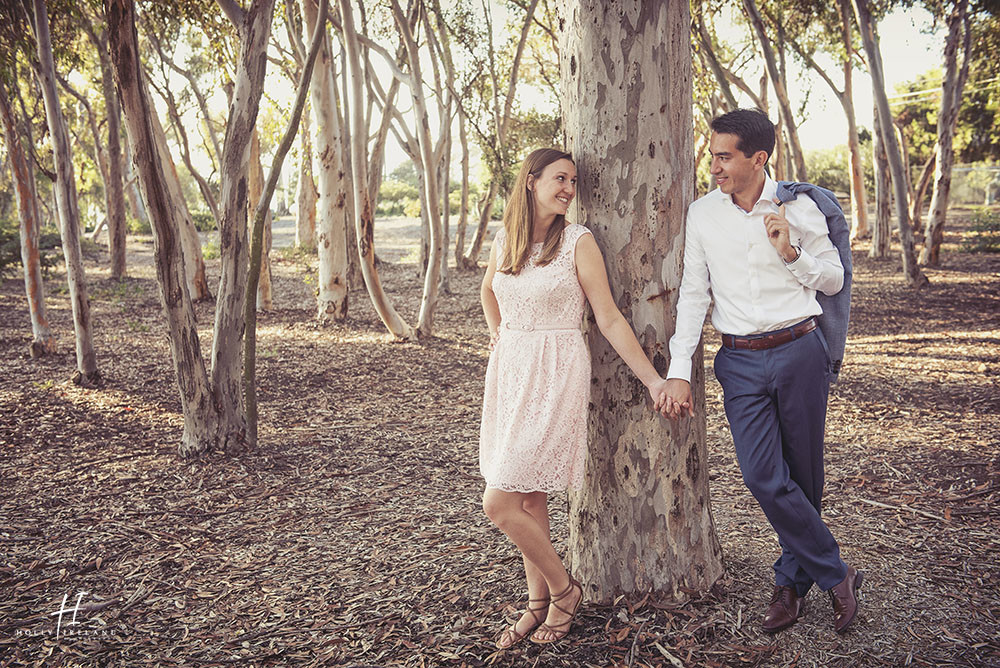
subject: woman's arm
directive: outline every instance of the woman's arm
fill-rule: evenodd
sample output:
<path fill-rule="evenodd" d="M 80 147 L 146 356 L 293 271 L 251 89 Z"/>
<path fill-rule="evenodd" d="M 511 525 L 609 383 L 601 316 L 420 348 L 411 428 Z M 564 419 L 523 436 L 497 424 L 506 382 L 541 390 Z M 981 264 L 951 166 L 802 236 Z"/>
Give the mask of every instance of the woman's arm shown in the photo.
<path fill-rule="evenodd" d="M 496 270 L 496 253 L 497 245 L 494 240 L 491 250 L 488 265 L 481 286 L 481 301 L 483 310 L 487 323 L 491 340 L 491 349 L 495 344 L 499 334 L 499 329 L 501 318 L 498 302 L 492 288 L 492 283 Z"/>
<path fill-rule="evenodd" d="M 595 316 L 599 329 L 623 360 L 647 388 L 658 411 L 662 400 L 665 381 L 657 372 L 647 357 L 630 326 L 615 304 L 611 294 L 602 255 L 592 234 L 583 234 L 577 242 L 575 254 L 577 276 Z"/>

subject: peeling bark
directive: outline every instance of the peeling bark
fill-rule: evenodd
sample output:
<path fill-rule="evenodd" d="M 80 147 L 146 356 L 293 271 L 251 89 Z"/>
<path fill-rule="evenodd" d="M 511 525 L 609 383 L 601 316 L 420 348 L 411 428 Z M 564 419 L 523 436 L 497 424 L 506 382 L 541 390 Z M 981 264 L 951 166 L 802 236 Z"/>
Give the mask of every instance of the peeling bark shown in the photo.
<path fill-rule="evenodd" d="M 0 104 L 9 159 L 11 166 L 19 219 L 20 244 L 26 296 L 28 302 L 32 330 L 31 357 L 36 358 L 56 351 L 56 338 L 51 332 L 47 319 L 40 260 L 39 241 L 41 222 L 33 170 L 23 149 L 22 141 L 4 85 L 0 81 Z"/>
<path fill-rule="evenodd" d="M 35 34 L 38 58 L 36 73 L 42 92 L 50 134 L 57 177 L 54 188 L 74 323 L 77 371 L 73 379 L 75 383 L 89 387 L 101 382 L 93 342 L 87 284 L 82 256 L 77 192 L 69 138 L 56 87 L 56 76 L 45 0 L 33 0 Z"/>
<path fill-rule="evenodd" d="M 178 384 L 184 420 L 184 430 L 179 450 L 181 454 L 197 454 L 211 450 L 217 441 L 218 413 L 201 350 L 194 310 L 184 277 L 181 243 L 178 232 L 181 226 L 173 198 L 169 190 L 151 121 L 155 116 L 142 78 L 135 19 L 135 9 L 133 0 L 106 0 L 105 5 L 109 29 L 110 49 L 114 73 L 122 103 L 129 143 L 134 152 L 139 184 L 149 213 L 154 235 L 154 256 L 160 295 L 168 326 L 168 336 Z"/>
<path fill-rule="evenodd" d="M 891 189 L 892 185 L 889 165 L 881 130 L 881 122 L 876 108 L 873 115 L 875 128 L 873 135 L 873 164 L 875 172 L 875 224 L 872 229 L 869 257 L 883 259 L 889 256 L 891 237 Z"/>
<path fill-rule="evenodd" d="M 909 219 L 908 190 L 909 176 L 904 172 L 902 157 L 898 141 L 893 130 L 892 117 L 886 93 L 884 73 L 880 49 L 871 12 L 869 0 L 852 0 L 859 29 L 868 59 L 869 70 L 872 80 L 873 95 L 880 120 L 880 133 L 884 142 L 894 189 L 903 268 L 908 284 L 912 287 L 920 287 L 929 282 L 916 263 L 912 226 Z"/>
<path fill-rule="evenodd" d="M 312 164 L 313 158 L 309 113 L 304 113 L 300 130 L 300 148 L 299 171 L 296 199 L 296 234 L 295 245 L 310 248 L 316 246 L 316 223 L 318 194 L 313 176 Z"/>
<path fill-rule="evenodd" d="M 349 292 L 347 280 L 348 264 L 346 225 L 347 221 L 346 190 L 348 186 L 341 137 L 343 131 L 340 114 L 336 101 L 336 85 L 330 37 L 325 34 L 313 71 L 310 93 L 316 122 L 314 139 L 315 155 L 314 171 L 318 187 L 316 244 L 319 258 L 318 271 L 317 318 L 321 321 L 341 321 L 347 316 Z M 309 0 L 302 0 L 305 30 L 311 35 L 317 22 L 317 7 Z"/>
<path fill-rule="evenodd" d="M 605 255 L 612 295 L 657 369 L 666 370 L 665 347 L 673 329 L 677 291 L 680 287 L 684 216 L 694 190 L 689 19 L 687 3 L 647 3 L 635 0 L 610 6 L 598 0 L 578 0 L 567 7 L 561 45 L 564 128 L 583 183 L 576 201 L 576 221 L 589 226 Z M 608 603 L 618 594 L 640 595 L 651 590 L 671 599 L 685 599 L 691 591 L 707 591 L 722 574 L 721 550 L 714 532 L 709 495 L 701 352 L 695 358 L 694 390 L 698 416 L 671 426 L 652 411 L 644 390 L 588 317 L 588 323 L 593 372 L 591 387 L 589 457 L 583 491 L 571 494 L 569 560 L 589 599 Z"/>
<path fill-rule="evenodd" d="M 273 297 L 272 292 L 271 269 L 269 254 L 272 244 L 272 216 L 269 206 L 264 214 L 261 261 L 260 271 L 256 296 L 256 308 L 260 311 L 268 311 L 273 309 Z M 250 160 L 248 164 L 248 175 L 249 203 L 252 208 L 260 200 L 264 187 L 264 174 L 261 162 L 260 145 L 258 130 L 254 128 L 251 141 Z M 248 206 L 248 229 L 252 231 L 254 222 L 253 217 L 254 213 L 253 209 Z"/>

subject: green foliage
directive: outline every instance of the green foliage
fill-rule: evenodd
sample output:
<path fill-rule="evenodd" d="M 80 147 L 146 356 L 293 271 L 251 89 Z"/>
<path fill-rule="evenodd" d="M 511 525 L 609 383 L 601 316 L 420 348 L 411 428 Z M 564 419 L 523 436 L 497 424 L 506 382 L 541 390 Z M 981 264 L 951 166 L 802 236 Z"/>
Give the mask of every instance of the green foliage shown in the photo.
<path fill-rule="evenodd" d="M 978 207 L 973 211 L 970 230 L 966 234 L 962 243 L 962 250 L 969 252 L 986 252 L 995 253 L 1000 252 L 1000 210 L 986 207 Z"/>
<path fill-rule="evenodd" d="M 144 220 L 139 219 L 127 212 L 127 228 L 129 233 L 135 235 L 148 235 L 152 233 L 151 225 L 148 219 Z"/>
<path fill-rule="evenodd" d="M 216 222 L 214 216 L 209 212 L 196 211 L 191 213 L 192 218 L 196 228 L 200 232 L 210 232 L 216 230 Z"/>
<path fill-rule="evenodd" d="M 210 239 L 202 244 L 203 259 L 207 260 L 219 259 L 220 255 L 220 246 L 218 241 L 214 239 Z"/>
<path fill-rule="evenodd" d="M 377 205 L 377 215 L 390 216 L 411 215 L 404 212 L 409 206 L 412 210 L 412 203 L 416 203 L 416 215 L 419 215 L 419 192 L 416 185 L 416 175 L 415 170 L 412 174 L 413 183 L 408 182 L 410 178 L 406 165 L 412 166 L 411 161 L 402 165 L 392 172 L 389 179 L 382 182 L 379 193 L 379 199 Z"/>
<path fill-rule="evenodd" d="M 406 200 L 403 209 L 403 215 L 407 217 L 420 217 L 421 213 L 421 203 L 418 197 L 417 199 L 410 199 Z"/>
<path fill-rule="evenodd" d="M 16 220 L 8 218 L 0 218 L 0 277 L 10 277 L 21 271 L 22 263 L 21 258 L 19 225 Z M 56 266 L 59 261 L 59 254 L 57 250 L 60 246 L 61 242 L 58 234 L 51 232 L 43 232 L 39 238 L 39 255 L 40 265 L 44 275 L 48 276 L 52 267 Z"/>
<path fill-rule="evenodd" d="M 848 151 L 846 146 L 840 146 L 830 149 L 806 151 L 806 164 L 810 182 L 835 192 L 850 193 L 850 174 L 848 158 Z"/>

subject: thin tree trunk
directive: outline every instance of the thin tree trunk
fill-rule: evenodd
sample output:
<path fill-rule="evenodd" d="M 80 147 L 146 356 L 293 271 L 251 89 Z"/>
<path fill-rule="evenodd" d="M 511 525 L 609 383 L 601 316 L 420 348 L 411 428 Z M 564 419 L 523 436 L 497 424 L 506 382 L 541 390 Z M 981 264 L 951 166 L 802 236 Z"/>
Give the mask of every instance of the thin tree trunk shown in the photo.
<path fill-rule="evenodd" d="M 684 215 L 694 189 L 691 106 L 672 102 L 691 98 L 691 51 L 687 38 L 689 22 L 688 3 L 652 3 L 633 0 L 610 6 L 600 0 L 578 0 L 567 5 L 561 50 L 564 122 L 568 143 L 586 187 L 579 190 L 574 220 L 589 225 L 604 252 L 612 295 L 658 369 L 665 369 L 664 349 L 674 327 L 673 316 L 681 275 Z M 573 573 L 583 583 L 588 599 L 608 604 L 619 593 L 638 595 L 649 591 L 678 600 L 709 589 L 723 573 L 720 547 L 715 535 L 709 496 L 701 354 L 696 355 L 694 387 L 697 417 L 671 427 L 651 410 L 643 390 L 589 319 L 592 368 L 589 457 L 583 491 L 570 494 L 569 559 Z M 609 123 L 609 119 L 642 119 L 642 122 Z"/>
<path fill-rule="evenodd" d="M 892 186 L 889 166 L 877 107 L 873 115 L 875 127 L 873 135 L 873 164 L 875 175 L 875 224 L 872 230 L 870 257 L 880 259 L 889 257 L 891 237 L 891 214 Z"/>
<path fill-rule="evenodd" d="M 232 0 L 216 0 L 235 24 L 240 38 L 240 47 L 221 163 L 220 203 L 222 207 L 220 234 L 221 272 L 213 337 L 211 378 L 220 419 L 218 447 L 228 452 L 239 452 L 246 443 L 246 421 L 243 403 L 241 344 L 245 325 L 243 301 L 248 265 L 247 213 L 248 201 L 246 165 L 249 157 L 250 136 L 256 122 L 267 63 L 266 53 L 273 14 L 274 0 L 253 0 L 245 12 Z"/>
<path fill-rule="evenodd" d="M 167 144 L 166 136 L 158 116 L 155 112 L 150 120 L 158 155 L 162 165 L 162 173 L 166 181 L 165 185 L 173 203 L 175 210 L 173 217 L 179 224 L 178 233 L 180 238 L 183 255 L 185 280 L 191 299 L 196 301 L 211 300 L 211 295 L 207 282 L 200 238 L 184 197 L 181 184 Z"/>
<path fill-rule="evenodd" d="M 318 274 L 317 318 L 321 321 L 341 321 L 347 316 L 349 292 L 348 279 L 348 260 L 346 230 L 347 218 L 346 197 L 347 179 L 343 151 L 340 113 L 337 106 L 333 59 L 329 35 L 325 33 L 312 76 L 311 99 L 316 121 L 314 144 L 316 164 L 313 169 L 318 181 L 317 244 L 319 261 Z M 309 0 L 302 0 L 305 29 L 311 34 L 317 23 L 317 7 Z"/>
<path fill-rule="evenodd" d="M 433 316 L 440 285 L 440 258 L 443 253 L 440 204 L 440 194 L 437 175 L 438 168 L 430 135 L 429 117 L 424 96 L 419 49 L 413 37 L 409 23 L 397 0 L 391 0 L 391 8 L 408 54 L 411 80 L 410 87 L 416 121 L 415 132 L 420 152 L 429 230 L 429 254 L 417 325 L 417 335 L 422 338 L 432 336 Z"/>
<path fill-rule="evenodd" d="M 914 231 L 915 234 L 923 235 L 924 231 L 922 228 L 923 208 L 927 189 L 934 174 L 937 156 L 936 151 L 925 164 L 921 171 L 921 173 L 914 191 L 914 196 L 911 202 L 911 209 L 910 213 Z"/>
<path fill-rule="evenodd" d="M 867 212 L 867 197 L 864 180 L 864 170 L 854 107 L 853 86 L 853 64 L 852 60 L 854 52 L 850 0 L 838 0 L 838 10 L 841 27 L 841 37 L 845 52 L 843 65 L 844 79 L 844 88 L 842 94 L 838 96 L 842 102 L 842 107 L 848 122 L 848 137 L 849 165 L 851 176 L 852 238 L 867 238 L 870 234 Z"/>
<path fill-rule="evenodd" d="M 263 275 L 262 259 L 266 258 L 267 251 L 265 244 L 269 246 L 270 240 L 265 238 L 265 232 L 270 220 L 270 202 L 279 178 L 285 157 L 294 140 L 311 84 L 314 66 L 320 47 L 326 40 L 326 17 L 328 9 L 328 0 L 320 0 L 316 24 L 308 53 L 304 55 L 293 108 L 284 133 L 276 149 L 268 177 L 262 184 L 256 198 L 251 199 L 252 212 L 250 259 L 247 284 L 243 301 L 247 330 L 245 342 L 244 388 L 248 434 L 248 441 L 251 447 L 256 447 L 258 440 L 258 416 L 256 396 L 256 313 L 255 302 L 259 302 L 260 279 Z M 258 160 L 251 160 L 251 166 L 260 164 L 259 136 L 255 127 L 252 139 L 251 154 L 256 153 Z"/>
<path fill-rule="evenodd" d="M 934 185 L 926 231 L 924 247 L 920 257 L 921 264 L 935 266 L 940 265 L 940 251 L 949 200 L 954 158 L 953 142 L 970 58 L 970 31 L 967 16 L 968 0 L 958 0 L 948 18 L 949 30 L 944 50 L 945 71 L 942 87 L 942 97 L 937 127 L 936 161 Z M 963 34 L 963 65 L 959 67 L 958 62 L 959 40 Z"/>
<path fill-rule="evenodd" d="M 193 307 L 184 279 L 181 244 L 177 233 L 182 223 L 175 218 L 176 208 L 167 186 L 163 167 L 150 119 L 155 116 L 142 77 L 135 20 L 134 2 L 130 0 L 105 0 L 111 56 L 115 77 L 121 97 L 129 143 L 135 153 L 135 166 L 139 173 L 139 181 L 148 209 L 154 233 L 154 256 L 160 295 L 168 326 L 168 337 L 177 378 L 184 421 L 184 430 L 179 450 L 183 454 L 209 451 L 216 442 L 219 419 L 200 346 L 198 330 Z"/>
<path fill-rule="evenodd" d="M 108 246 L 111 264 L 111 279 L 120 280 L 126 276 L 126 232 L 127 228 L 122 163 L 121 128 L 121 109 L 115 88 L 107 46 L 107 34 L 105 30 L 98 36 L 89 22 L 85 27 L 93 43 L 97 47 L 102 77 L 102 90 L 108 122 L 107 160 L 108 170 L 108 180 L 105 185 L 107 193 Z"/>
<path fill-rule="evenodd" d="M 908 283 L 911 287 L 920 287 L 928 282 L 916 262 L 912 228 L 909 218 L 908 193 L 908 177 L 904 172 L 902 158 L 899 145 L 893 129 L 892 116 L 887 98 L 881 54 L 871 14 L 869 0 L 853 0 L 855 14 L 868 60 L 869 70 L 872 79 L 873 95 L 881 122 L 879 124 L 885 145 L 895 193 L 903 269 Z"/>
<path fill-rule="evenodd" d="M 128 203 L 133 217 L 142 223 L 149 223 L 149 219 L 142 199 L 136 171 L 134 167 L 134 153 L 127 139 L 127 132 L 124 144 L 125 190 L 127 195 Z"/>
<path fill-rule="evenodd" d="M 36 358 L 56 351 L 56 337 L 52 334 L 47 320 L 39 250 L 39 236 L 41 222 L 33 169 L 24 153 L 22 141 L 4 85 L 0 81 L 0 112 L 2 116 L 19 217 L 20 244 L 26 296 L 28 303 L 32 329 L 31 357 Z"/>
<path fill-rule="evenodd" d="M 462 152 L 461 159 L 462 180 L 459 219 L 457 225 L 455 245 L 455 263 L 456 269 L 462 268 L 464 255 L 466 230 L 468 222 L 469 204 L 469 150 L 465 114 L 459 109 L 459 133 Z"/>
<path fill-rule="evenodd" d="M 54 187 L 60 224 L 60 229 L 74 323 L 77 370 L 72 381 L 88 388 L 99 382 L 101 377 L 97 364 L 93 343 L 87 285 L 81 249 L 77 191 L 67 128 L 62 113 L 58 96 L 49 25 L 45 0 L 33 0 L 35 37 L 37 41 L 38 63 L 36 73 L 42 92 L 50 134 L 57 177 Z"/>
<path fill-rule="evenodd" d="M 269 207 L 263 211 L 262 237 L 261 244 L 262 248 L 260 257 L 255 302 L 257 311 L 269 311 L 273 309 L 273 301 L 271 277 L 271 267 L 269 258 L 272 242 L 272 215 Z M 255 210 L 253 209 L 260 200 L 264 190 L 264 174 L 261 160 L 259 134 L 255 126 L 252 133 L 248 180 L 249 199 L 248 216 L 248 229 L 253 232 Z M 251 444 L 255 443 L 253 438 Z"/>
<path fill-rule="evenodd" d="M 518 45 L 508 79 L 508 90 L 501 109 L 499 104 L 495 104 L 496 110 L 496 123 L 497 127 L 495 145 L 501 149 L 506 143 L 506 132 L 510 120 L 515 88 L 518 78 L 521 58 L 538 0 L 532 0 L 527 8 Z M 479 223 L 471 245 L 462 262 L 463 269 L 476 269 L 485 238 L 485 234 L 491 217 L 494 202 L 499 192 L 503 169 L 507 166 L 505 164 L 495 165 L 488 191 L 481 203 Z"/>
<path fill-rule="evenodd" d="M 789 146 L 791 157 L 795 167 L 795 179 L 799 181 L 807 181 L 807 174 L 805 161 L 788 95 L 776 63 L 774 51 L 768 38 L 762 18 L 756 4 L 755 0 L 743 0 L 743 4 L 756 35 L 763 54 L 768 75 L 774 87 L 781 111 L 781 116 L 785 124 L 790 144 Z"/>
<path fill-rule="evenodd" d="M 311 129 L 308 112 L 304 112 L 299 133 L 300 139 L 300 148 L 299 171 L 296 200 L 296 233 L 295 246 L 311 248 L 316 246 L 316 223 L 318 194 L 313 176 L 312 165 L 313 156 L 311 135 Z"/>

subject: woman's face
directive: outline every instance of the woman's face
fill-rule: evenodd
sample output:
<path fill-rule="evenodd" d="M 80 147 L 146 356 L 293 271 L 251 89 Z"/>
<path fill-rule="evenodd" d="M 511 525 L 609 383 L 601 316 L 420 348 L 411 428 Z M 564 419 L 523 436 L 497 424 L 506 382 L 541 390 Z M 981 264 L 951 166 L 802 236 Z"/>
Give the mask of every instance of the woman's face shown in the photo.
<path fill-rule="evenodd" d="M 558 215 L 565 215 L 568 211 L 569 205 L 576 193 L 577 172 L 574 163 L 566 158 L 555 161 L 546 166 L 537 178 L 529 177 L 528 187 L 532 192 L 535 208 L 535 215 L 542 217 Z"/>

